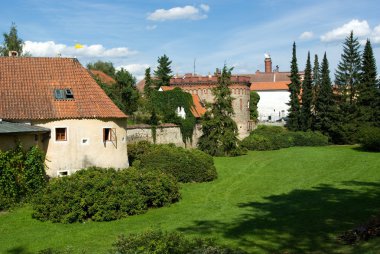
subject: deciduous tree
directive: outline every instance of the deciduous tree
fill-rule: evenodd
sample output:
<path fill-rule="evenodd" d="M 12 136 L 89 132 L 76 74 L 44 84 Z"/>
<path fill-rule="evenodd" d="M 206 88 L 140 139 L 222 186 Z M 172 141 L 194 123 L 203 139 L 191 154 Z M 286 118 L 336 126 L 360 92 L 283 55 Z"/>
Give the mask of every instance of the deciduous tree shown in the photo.
<path fill-rule="evenodd" d="M 24 44 L 22 39 L 19 38 L 17 33 L 17 29 L 15 23 L 12 23 L 9 33 L 3 33 L 4 40 L 3 45 L 0 49 L 0 54 L 3 56 L 7 56 L 9 55 L 9 51 L 16 51 L 20 57 L 22 55 L 23 47 Z"/>

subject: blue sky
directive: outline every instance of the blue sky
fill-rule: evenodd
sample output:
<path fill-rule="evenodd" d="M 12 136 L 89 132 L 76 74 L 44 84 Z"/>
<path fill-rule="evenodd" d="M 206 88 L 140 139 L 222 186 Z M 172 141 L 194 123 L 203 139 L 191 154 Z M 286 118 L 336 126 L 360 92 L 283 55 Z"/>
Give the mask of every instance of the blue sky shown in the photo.
<path fill-rule="evenodd" d="M 279 65 L 281 71 L 289 70 L 291 55 L 291 48 L 294 40 L 297 45 L 297 54 L 300 71 L 304 68 L 308 49 L 312 56 L 318 53 L 320 60 L 326 50 L 332 73 L 340 59 L 344 38 L 351 29 L 363 41 L 370 37 L 373 46 L 376 60 L 380 62 L 380 17 L 379 12 L 380 2 L 375 0 L 345 1 L 330 0 L 310 1 L 294 0 L 290 1 L 272 0 L 255 1 L 251 0 L 170 0 L 166 1 L 150 0 L 111 1 L 89 0 L 14 0 L 3 3 L 0 13 L 0 31 L 7 33 L 12 22 L 16 23 L 20 37 L 25 41 L 25 48 L 34 56 L 54 56 L 58 55 L 76 57 L 84 64 L 98 60 L 111 61 L 117 67 L 125 67 L 140 80 L 147 66 L 155 68 L 159 56 L 166 54 L 173 61 L 172 68 L 174 73 L 184 73 L 193 72 L 194 59 L 196 59 L 196 73 L 205 75 L 226 64 L 234 67 L 234 73 L 252 73 L 259 69 L 264 70 L 264 54 L 269 53 L 272 58 L 273 66 Z M 76 43 L 82 44 L 84 48 L 78 49 L 73 48 Z M 380 63 L 376 62 L 379 69 Z"/>

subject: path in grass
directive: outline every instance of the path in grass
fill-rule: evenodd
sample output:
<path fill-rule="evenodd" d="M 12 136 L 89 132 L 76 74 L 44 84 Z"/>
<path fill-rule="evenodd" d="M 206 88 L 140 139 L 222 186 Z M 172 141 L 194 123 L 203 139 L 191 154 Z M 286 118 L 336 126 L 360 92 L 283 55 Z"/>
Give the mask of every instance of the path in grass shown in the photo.
<path fill-rule="evenodd" d="M 0 216 L 0 253 L 23 253 L 22 251 L 35 251 L 50 247 L 55 248 L 64 248 L 69 247 L 75 250 L 85 250 L 89 253 L 106 253 L 118 235 L 139 232 L 149 229 L 178 230 L 190 235 L 213 237 L 222 243 L 240 247 L 253 253 L 272 253 L 277 250 L 301 253 L 318 250 L 324 253 L 342 252 L 347 253 L 366 253 L 369 249 L 380 248 L 380 241 L 375 240 L 356 249 L 337 245 L 335 238 L 337 233 L 351 228 L 376 213 L 380 207 L 380 154 L 363 152 L 350 147 L 333 147 L 303 148 L 299 147 L 265 152 L 251 152 L 246 156 L 234 158 L 215 158 L 219 176 L 216 181 L 209 183 L 182 185 L 182 201 L 169 207 L 151 210 L 147 213 L 117 221 L 99 223 L 91 222 L 67 225 L 42 222 L 31 219 L 31 211 L 28 206 Z M 8 252 L 17 248 L 20 252 Z"/>

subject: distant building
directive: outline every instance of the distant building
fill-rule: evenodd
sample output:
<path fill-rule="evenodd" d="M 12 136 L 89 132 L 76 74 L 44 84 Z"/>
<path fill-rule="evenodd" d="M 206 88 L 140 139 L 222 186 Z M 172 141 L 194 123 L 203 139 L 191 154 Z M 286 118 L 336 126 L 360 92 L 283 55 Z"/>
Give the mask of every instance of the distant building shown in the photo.
<path fill-rule="evenodd" d="M 278 66 L 272 71 L 272 61 L 269 55 L 266 55 L 264 62 L 265 62 L 265 72 L 256 71 L 256 73 L 252 74 L 246 74 L 246 76 L 249 76 L 251 84 L 250 89 L 257 92 L 260 96 L 260 100 L 258 104 L 259 122 L 273 122 L 278 121 L 284 118 L 288 115 L 288 110 L 289 106 L 286 104 L 289 102 L 290 98 L 289 84 L 291 83 L 289 76 L 290 76 L 290 72 L 280 72 Z M 303 74 L 301 71 L 300 75 L 303 80 Z"/>
<path fill-rule="evenodd" d="M 53 177 L 61 175 L 66 175 L 82 168 L 92 166 L 122 168 L 128 167 L 126 136 L 126 115 L 120 111 L 94 80 L 90 74 L 75 58 L 0 57 L 0 149 L 4 150 L 13 147 L 17 140 L 21 141 L 25 148 L 36 145 L 45 151 L 46 157 L 47 174 Z"/>

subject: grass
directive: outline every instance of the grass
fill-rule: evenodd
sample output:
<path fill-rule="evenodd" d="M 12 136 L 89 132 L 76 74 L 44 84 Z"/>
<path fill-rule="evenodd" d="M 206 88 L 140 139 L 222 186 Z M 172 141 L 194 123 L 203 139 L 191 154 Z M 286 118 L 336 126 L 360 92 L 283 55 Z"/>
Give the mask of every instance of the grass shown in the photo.
<path fill-rule="evenodd" d="M 84 250 L 88 253 L 106 253 L 118 235 L 140 232 L 148 229 L 177 230 L 189 235 L 211 237 L 222 243 L 242 248 L 252 253 L 336 253 L 378 253 L 380 249 L 380 240 L 376 239 L 353 247 L 340 245 L 335 238 L 339 232 L 350 229 L 367 220 L 369 216 L 379 212 L 380 204 L 380 154 L 364 152 L 350 146 L 331 146 L 329 147 L 296 147 L 274 151 L 260 152 L 250 152 L 248 155 L 234 158 L 214 158 L 219 176 L 215 182 L 196 184 L 183 184 L 182 189 L 182 200 L 169 207 L 151 210 L 145 214 L 111 222 L 89 222 L 68 225 L 37 221 L 31 218 L 31 207 L 25 206 L 0 215 L 0 253 L 34 253 L 41 249 L 52 248 L 62 249 L 67 248 L 80 252 Z"/>

